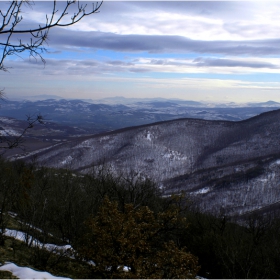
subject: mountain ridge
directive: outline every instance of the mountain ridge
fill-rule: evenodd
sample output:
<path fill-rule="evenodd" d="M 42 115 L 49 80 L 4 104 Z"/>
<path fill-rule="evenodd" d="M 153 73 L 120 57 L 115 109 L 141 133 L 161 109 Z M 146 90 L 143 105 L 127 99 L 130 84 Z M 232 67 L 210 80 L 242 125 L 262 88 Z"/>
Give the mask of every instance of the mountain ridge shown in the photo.
<path fill-rule="evenodd" d="M 37 164 L 60 168 L 69 168 L 84 173 L 92 172 L 92 168 L 100 168 L 104 165 L 116 174 L 135 172 L 141 176 L 145 176 L 158 183 L 166 194 L 183 190 L 193 197 L 199 207 L 207 211 L 218 213 L 222 207 L 227 214 L 232 215 L 240 214 L 269 206 L 280 199 L 280 187 L 278 187 L 280 179 L 280 147 L 279 143 L 280 135 L 280 110 L 269 111 L 249 119 L 237 122 L 229 121 L 192 119 L 184 118 L 125 128 L 96 135 L 79 137 L 36 152 L 29 156 L 25 154 L 22 158 L 28 161 L 36 157 Z M 256 201 L 256 203 L 245 207 L 241 207 L 244 203 L 244 197 L 252 197 L 246 201 Z M 255 195 L 264 196 L 256 199 Z M 273 192 L 273 200 L 269 197 Z M 224 204 L 220 201 L 224 196 Z M 265 191 L 261 195 L 260 190 Z M 265 183 L 269 184 L 266 189 Z M 234 204 L 230 201 L 234 200 Z"/>

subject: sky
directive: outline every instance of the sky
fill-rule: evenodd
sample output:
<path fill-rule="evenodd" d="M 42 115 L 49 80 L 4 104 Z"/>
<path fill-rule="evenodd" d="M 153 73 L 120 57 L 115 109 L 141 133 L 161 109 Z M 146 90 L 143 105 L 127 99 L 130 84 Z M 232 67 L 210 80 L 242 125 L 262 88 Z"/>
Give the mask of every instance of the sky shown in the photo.
<path fill-rule="evenodd" d="M 161 97 L 210 102 L 261 102 L 271 100 L 280 102 L 280 1 L 139 1 L 109 1 L 105 0 L 97 13 L 84 18 L 78 23 L 66 28 L 57 27 L 50 30 L 46 48 L 48 52 L 43 54 L 46 64 L 23 53 L 19 56 L 9 56 L 4 62 L 9 71 L 0 73 L 1 88 L 5 89 L 6 96 L 19 96 L 51 94 L 69 98 L 97 99 L 116 96 L 143 98 Z M 24 7 L 21 22 L 18 28 L 35 27 L 44 22 L 52 7 L 53 1 L 35 1 L 32 7 Z M 6 1 L 0 1 L 0 8 L 3 12 L 8 6 Z M 59 12 L 64 7 L 65 1 L 59 1 Z M 91 7 L 92 2 L 80 2 Z"/>

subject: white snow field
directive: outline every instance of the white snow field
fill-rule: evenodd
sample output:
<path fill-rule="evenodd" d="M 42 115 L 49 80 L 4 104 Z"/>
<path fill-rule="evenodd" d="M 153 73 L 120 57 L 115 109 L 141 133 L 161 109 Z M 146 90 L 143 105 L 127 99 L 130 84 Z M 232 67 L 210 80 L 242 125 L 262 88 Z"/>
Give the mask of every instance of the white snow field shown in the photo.
<path fill-rule="evenodd" d="M 36 271 L 30 268 L 26 267 L 20 267 L 13 263 L 8 262 L 1 266 L 0 265 L 0 270 L 5 271 L 10 271 L 12 274 L 20 279 L 68 279 L 70 280 L 70 278 L 58 277 L 51 274 L 47 272 L 41 271 Z"/>

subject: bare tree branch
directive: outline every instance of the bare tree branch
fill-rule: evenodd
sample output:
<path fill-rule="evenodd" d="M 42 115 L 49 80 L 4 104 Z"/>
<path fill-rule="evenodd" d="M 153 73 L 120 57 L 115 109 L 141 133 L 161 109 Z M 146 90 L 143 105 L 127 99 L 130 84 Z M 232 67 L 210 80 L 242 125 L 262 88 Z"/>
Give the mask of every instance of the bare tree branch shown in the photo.
<path fill-rule="evenodd" d="M 82 4 L 78 1 L 74 0 L 68 0 L 60 13 L 57 7 L 57 0 L 53 1 L 52 11 L 50 15 L 46 14 L 44 25 L 40 25 L 35 28 L 27 29 L 19 29 L 19 23 L 23 22 L 22 9 L 23 4 L 27 5 L 31 8 L 34 3 L 26 0 L 20 1 L 12 1 L 9 6 L 6 12 L 0 11 L 0 37 L 0 48 L 2 47 L 2 53 L 0 56 L 0 70 L 7 71 L 7 69 L 4 65 L 4 61 L 7 56 L 18 55 L 26 51 L 33 57 L 39 57 L 45 65 L 45 61 L 42 56 L 42 55 L 46 50 L 43 44 L 47 41 L 49 30 L 55 27 L 67 27 L 75 24 L 87 16 L 98 13 L 103 1 L 100 2 L 92 3 L 92 8 L 88 9 L 87 4 Z M 16 44 L 13 36 L 17 34 L 24 34 L 29 35 L 29 39 L 26 42 L 19 38 Z M 73 5 L 77 5 L 76 11 L 70 15 L 69 10 Z M 64 18 L 67 21 L 63 22 Z"/>
<path fill-rule="evenodd" d="M 1 143 L 0 149 L 4 152 L 9 149 L 11 149 L 19 147 L 24 143 L 24 141 L 23 137 L 29 129 L 33 128 L 36 123 L 43 124 L 44 124 L 44 120 L 42 116 L 41 115 L 37 115 L 36 117 L 28 115 L 27 116 L 27 125 L 25 128 L 19 135 L 15 136 L 5 130 L 3 131 L 2 136 L 0 133 L 0 145 Z"/>
<path fill-rule="evenodd" d="M 46 50 L 44 46 L 48 38 L 49 30 L 56 27 L 67 27 L 75 24 L 87 16 L 98 13 L 103 1 L 94 3 L 92 4 L 92 8 L 88 8 L 86 4 L 82 4 L 78 1 L 74 0 L 66 0 L 64 7 L 60 11 L 57 7 L 57 1 L 53 0 L 51 14 L 46 14 L 44 25 L 39 25 L 34 28 L 26 29 L 21 29 L 19 25 L 24 19 L 22 15 L 22 8 L 25 4 L 29 8 L 33 9 L 34 1 L 22 0 L 20 1 L 12 1 L 8 3 L 7 10 L 0 9 L 0 70 L 4 71 L 8 71 L 8 68 L 4 64 L 4 60 L 9 56 L 15 55 L 19 56 L 22 52 L 28 52 L 30 57 L 37 58 L 37 57 L 45 64 L 46 62 L 42 55 Z M 35 118 L 27 115 L 27 126 L 18 137 L 11 135 L 6 131 L 0 135 L 0 149 L 5 150 L 17 147 L 23 143 L 23 137 L 27 131 L 33 127 L 35 123 L 43 124 L 43 118 L 39 114 Z M 21 37 L 14 39 L 16 34 L 26 35 L 28 39 L 25 39 Z M 4 99 L 4 89 L 0 89 L 0 99 Z M 76 5 L 76 12 L 70 12 L 70 8 Z"/>

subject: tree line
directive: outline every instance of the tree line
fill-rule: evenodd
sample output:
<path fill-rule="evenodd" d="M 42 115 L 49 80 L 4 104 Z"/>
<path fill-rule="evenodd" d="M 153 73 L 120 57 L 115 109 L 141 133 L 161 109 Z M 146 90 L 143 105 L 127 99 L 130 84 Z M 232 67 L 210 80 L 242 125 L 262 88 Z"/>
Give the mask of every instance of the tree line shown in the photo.
<path fill-rule="evenodd" d="M 21 162 L 8 162 L 1 159 L 0 188 L 1 217 L 0 222 L 1 229 L 0 240 L 3 247 L 8 238 L 4 233 L 11 224 L 11 213 L 20 224 L 18 229 L 25 233 L 27 246 L 34 246 L 33 240 L 39 240 L 40 244 L 53 243 L 59 245 L 70 244 L 72 248 L 68 254 L 64 252 L 54 258 L 54 252 L 48 252 L 38 246 L 30 260 L 32 265 L 39 269 L 45 270 L 56 265 L 70 255 L 83 265 L 80 278 L 195 278 L 199 268 L 197 257 L 190 253 L 186 247 L 179 245 L 177 234 L 187 227 L 187 222 L 184 216 L 186 209 L 183 205 L 184 197 L 178 196 L 163 199 L 156 184 L 133 173 L 115 177 L 105 167 L 98 169 L 93 169 L 92 173 L 87 175 L 75 174 L 71 170 L 47 168 Z"/>
<path fill-rule="evenodd" d="M 0 239 L 2 248 L 9 238 L 4 233 L 6 228 L 14 227 L 10 220 L 17 220 L 19 225 L 17 229 L 26 233 L 26 245 L 31 246 L 30 238 L 44 243 L 53 243 L 59 245 L 71 244 L 72 248 L 70 254 L 72 259 L 66 258 L 65 251 L 58 255 L 35 246 L 29 262 L 38 269 L 55 268 L 74 260 L 82 265 L 79 274 L 81 278 L 193 278 L 197 275 L 209 278 L 279 278 L 280 274 L 279 264 L 280 260 L 280 221 L 276 216 L 248 217 L 242 224 L 232 221 L 229 217 L 223 216 L 218 217 L 198 211 L 193 203 L 184 195 L 171 196 L 165 197 L 155 183 L 140 177 L 137 173 L 115 176 L 105 167 L 92 170 L 91 174 L 75 174 L 71 170 L 47 168 L 21 162 L 11 162 L 1 159 L 0 164 Z"/>

